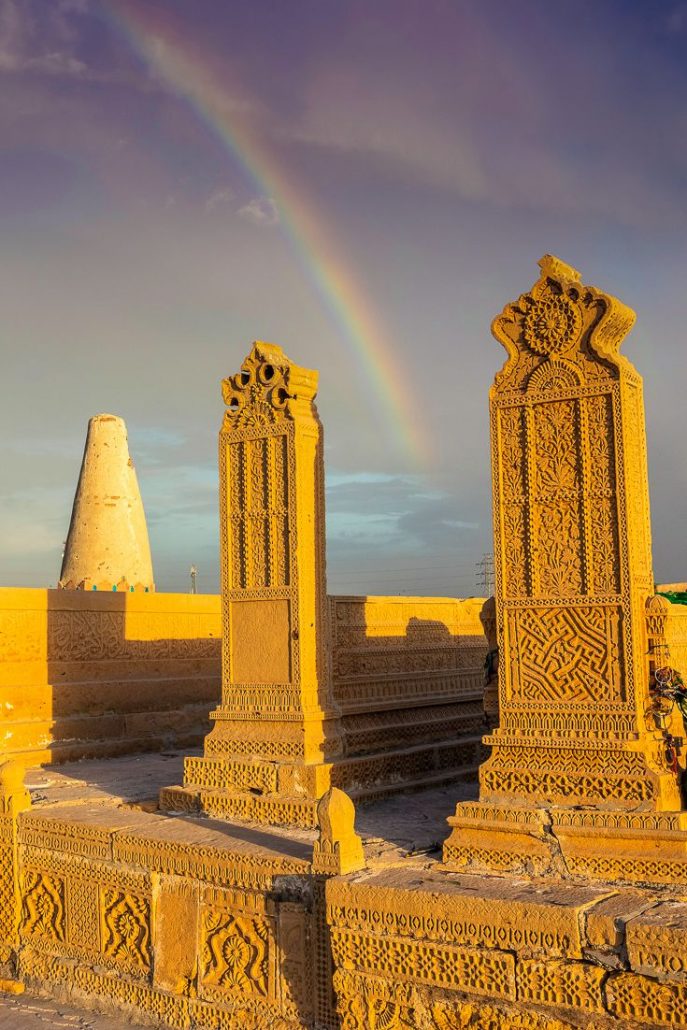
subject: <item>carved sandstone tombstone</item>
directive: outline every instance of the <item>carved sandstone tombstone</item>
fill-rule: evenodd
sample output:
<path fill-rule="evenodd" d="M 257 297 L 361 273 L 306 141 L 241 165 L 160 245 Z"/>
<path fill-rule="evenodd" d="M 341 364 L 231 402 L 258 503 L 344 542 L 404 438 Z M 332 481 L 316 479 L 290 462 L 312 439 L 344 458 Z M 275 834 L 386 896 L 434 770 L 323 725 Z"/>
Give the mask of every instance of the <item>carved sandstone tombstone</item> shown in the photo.
<path fill-rule="evenodd" d="M 62 565 L 59 587 L 76 589 L 96 589 L 131 588 L 154 590 L 153 572 L 146 520 L 134 466 L 129 454 L 126 427 L 122 418 L 109 414 L 100 414 L 90 419 L 82 463 Z"/>
<path fill-rule="evenodd" d="M 316 802 L 330 787 L 331 762 L 341 755 L 339 712 L 332 696 L 324 543 L 324 477 L 322 428 L 314 402 L 318 373 L 293 364 L 278 346 L 257 341 L 238 373 L 223 382 L 223 395 L 227 408 L 219 438 L 221 551 L 223 608 L 222 704 L 211 714 L 215 727 L 206 739 L 204 757 L 186 759 L 184 787 L 163 790 L 162 806 L 175 809 L 197 806 L 214 815 L 316 826 Z"/>
<path fill-rule="evenodd" d="M 496 585 L 496 626 L 499 654 L 499 726 L 486 740 L 493 752 L 480 769 L 480 803 L 458 805 L 444 852 L 446 862 L 456 869 L 541 870 L 560 863 L 561 848 L 568 871 L 642 878 L 627 849 L 645 848 L 652 835 L 670 837 L 674 855 L 686 858 L 679 784 L 665 759 L 660 733 L 646 716 L 649 701 L 645 604 L 653 589 L 642 379 L 618 348 L 634 321 L 634 312 L 614 298 L 582 283 L 577 272 L 554 257 L 544 256 L 537 284 L 495 319 L 491 331 L 509 354 L 490 391 Z M 606 849 L 605 862 L 594 864 L 593 854 Z M 625 862 L 612 854 L 625 847 Z"/>

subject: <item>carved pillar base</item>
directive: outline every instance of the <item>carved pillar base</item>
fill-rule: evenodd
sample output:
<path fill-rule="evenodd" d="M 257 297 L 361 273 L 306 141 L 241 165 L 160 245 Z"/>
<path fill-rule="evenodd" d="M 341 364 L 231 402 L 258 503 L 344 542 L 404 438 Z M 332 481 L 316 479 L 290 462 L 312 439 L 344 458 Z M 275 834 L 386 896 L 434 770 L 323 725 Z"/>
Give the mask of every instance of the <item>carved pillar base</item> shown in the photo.
<path fill-rule="evenodd" d="M 184 786 L 163 788 L 160 795 L 160 808 L 166 811 L 202 812 L 213 817 L 245 820 L 265 824 L 314 828 L 317 824 L 317 801 L 332 787 L 332 772 L 335 767 L 330 763 L 308 764 L 296 761 L 265 762 L 252 758 L 241 760 L 234 758 L 186 758 Z"/>
<path fill-rule="evenodd" d="M 21 902 L 19 887 L 17 845 L 17 822 L 19 814 L 31 806 L 30 796 L 23 783 L 24 768 L 18 761 L 9 760 L 0 764 L 0 990 L 19 994 L 23 988 L 15 982 L 16 966 L 17 932 Z"/>
<path fill-rule="evenodd" d="M 483 739 L 492 749 L 490 757 L 480 768 L 480 797 L 481 801 L 540 805 L 595 806 L 629 810 L 678 811 L 683 807 L 677 774 L 666 766 L 665 743 L 660 731 L 647 729 L 641 734 L 628 735 L 623 739 L 605 739 L 589 736 L 585 739 L 582 727 L 579 737 L 563 736 L 545 741 L 523 734 L 517 735 L 499 730 Z M 569 725 L 575 726 L 572 717 Z"/>
<path fill-rule="evenodd" d="M 553 874 L 567 878 L 580 877 L 593 880 L 632 883 L 666 884 L 687 878 L 687 812 L 650 812 L 557 807 L 544 808 L 478 802 L 458 804 L 455 815 L 447 820 L 453 830 L 444 845 L 444 863 L 450 870 L 474 873 L 542 875 Z"/>
<path fill-rule="evenodd" d="M 319 710 L 280 720 L 272 718 L 241 718 L 221 706 L 210 715 L 216 725 L 205 740 L 203 757 L 185 758 L 183 787 L 164 788 L 160 796 L 160 808 L 169 811 L 201 811 L 215 817 L 250 820 L 261 823 L 313 827 L 317 824 L 316 814 L 317 802 L 333 786 L 332 771 L 343 750 L 339 717 Z"/>

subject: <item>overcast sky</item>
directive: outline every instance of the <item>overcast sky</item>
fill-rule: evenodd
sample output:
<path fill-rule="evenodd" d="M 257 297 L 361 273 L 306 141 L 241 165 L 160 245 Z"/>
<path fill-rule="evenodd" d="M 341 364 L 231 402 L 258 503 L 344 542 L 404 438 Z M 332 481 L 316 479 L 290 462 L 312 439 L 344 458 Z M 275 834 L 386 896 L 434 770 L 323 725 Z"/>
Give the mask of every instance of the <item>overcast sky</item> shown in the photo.
<path fill-rule="evenodd" d="M 638 311 L 637 323 L 623 349 L 645 378 L 656 578 L 687 579 L 684 537 L 687 515 L 685 291 L 687 271 L 687 2 L 522 0 L 228 0 L 0 0 L 0 303 L 1 393 L 0 584 L 38 586 L 56 583 L 89 416 L 110 411 L 125 418 L 148 518 L 158 590 L 188 589 L 190 564 L 199 566 L 199 590 L 218 588 L 216 438 L 223 411 L 219 380 L 237 370 L 256 337 L 281 344 L 294 361 L 320 370 L 319 408 L 326 430 L 329 590 L 460 595 L 477 592 L 474 564 L 491 545 L 487 393 L 505 354 L 488 332 L 492 317 L 536 279 L 540 255 L 551 251 Z M 374 320 L 375 330 L 353 332 L 355 305 L 319 284 L 332 258 Z M 396 402 L 391 412 L 366 354 L 380 356 L 381 339 L 392 342 L 385 361 Z M 223 106 L 226 138 L 195 94 L 204 75 Z M 327 242 L 319 249 L 304 230 L 302 211 Z M 288 182 L 283 197 L 270 189 Z"/>

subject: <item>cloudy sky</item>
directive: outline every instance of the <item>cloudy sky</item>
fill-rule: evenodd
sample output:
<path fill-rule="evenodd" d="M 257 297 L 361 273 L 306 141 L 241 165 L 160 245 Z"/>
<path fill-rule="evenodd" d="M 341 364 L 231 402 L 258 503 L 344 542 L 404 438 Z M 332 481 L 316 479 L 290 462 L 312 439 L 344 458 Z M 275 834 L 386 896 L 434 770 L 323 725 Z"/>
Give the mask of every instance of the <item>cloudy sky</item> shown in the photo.
<path fill-rule="evenodd" d="M 148 517 L 158 589 L 188 589 L 188 566 L 198 565 L 200 590 L 218 589 L 216 435 L 223 412 L 219 380 L 237 370 L 255 337 L 279 343 L 295 361 L 321 370 L 319 406 L 326 430 L 329 583 L 333 592 L 475 593 L 475 563 L 491 546 L 487 390 L 505 355 L 488 331 L 491 318 L 536 279 L 538 257 L 552 251 L 639 312 L 625 351 L 645 377 L 656 577 L 687 578 L 684 530 L 687 514 L 685 287 L 687 271 L 687 2 L 616 0 L 291 0 L 0 0 L 0 304 L 1 392 L 0 584 L 38 586 L 56 583 L 89 416 L 107 410 L 125 418 Z"/>

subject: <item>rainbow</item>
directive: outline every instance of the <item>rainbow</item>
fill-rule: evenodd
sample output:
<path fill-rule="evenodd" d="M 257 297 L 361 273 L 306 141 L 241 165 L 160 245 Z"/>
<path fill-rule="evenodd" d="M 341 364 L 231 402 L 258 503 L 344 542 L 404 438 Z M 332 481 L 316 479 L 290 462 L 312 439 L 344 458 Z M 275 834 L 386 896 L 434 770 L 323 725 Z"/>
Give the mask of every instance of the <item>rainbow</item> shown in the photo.
<path fill-rule="evenodd" d="M 264 143 L 247 124 L 212 68 L 212 60 L 201 59 L 169 21 L 138 4 L 128 6 L 120 2 L 106 6 L 109 19 L 173 94 L 184 100 L 243 170 L 258 193 L 273 200 L 279 213 L 281 228 L 340 336 L 354 353 L 374 397 L 382 404 L 381 422 L 401 453 L 418 465 L 429 462 L 429 450 L 417 417 L 417 406 L 413 402 L 389 333 L 351 270 L 311 199 L 291 180 Z"/>

